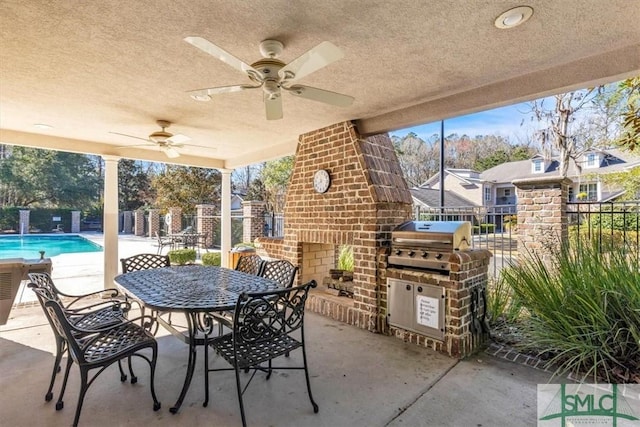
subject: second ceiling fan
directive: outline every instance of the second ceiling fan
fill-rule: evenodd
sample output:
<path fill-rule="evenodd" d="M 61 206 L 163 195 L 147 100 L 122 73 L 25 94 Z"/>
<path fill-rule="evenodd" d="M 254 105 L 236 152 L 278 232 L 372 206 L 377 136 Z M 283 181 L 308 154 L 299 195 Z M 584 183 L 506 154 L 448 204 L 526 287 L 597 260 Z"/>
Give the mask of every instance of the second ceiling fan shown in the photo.
<path fill-rule="evenodd" d="M 185 41 L 236 69 L 246 74 L 253 84 L 243 84 L 228 86 L 207 88 L 189 91 L 192 98 L 201 101 L 207 101 L 211 99 L 211 95 L 241 91 L 249 89 L 262 88 L 267 120 L 275 120 L 283 118 L 283 112 L 281 95 L 284 91 L 296 96 L 332 105 L 344 107 L 351 105 L 354 99 L 350 96 L 313 87 L 297 84 L 298 80 L 342 58 L 343 54 L 339 48 L 327 41 L 321 43 L 287 64 L 276 58 L 282 53 L 284 45 L 276 40 L 265 40 L 260 43 L 260 51 L 263 58 L 250 65 L 237 58 L 220 47 L 201 37 L 186 37 Z"/>

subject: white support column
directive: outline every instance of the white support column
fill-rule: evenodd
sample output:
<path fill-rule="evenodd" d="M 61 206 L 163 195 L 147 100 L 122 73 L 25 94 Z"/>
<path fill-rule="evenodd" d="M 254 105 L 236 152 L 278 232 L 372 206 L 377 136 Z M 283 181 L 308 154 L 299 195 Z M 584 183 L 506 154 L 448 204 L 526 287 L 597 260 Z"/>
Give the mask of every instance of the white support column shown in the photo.
<path fill-rule="evenodd" d="M 109 289 L 115 287 L 113 280 L 118 273 L 118 165 L 119 157 L 111 156 L 102 156 L 105 162 L 104 191 L 104 205 L 103 222 L 104 244 L 104 288 Z"/>
<path fill-rule="evenodd" d="M 229 253 L 231 249 L 231 177 L 232 169 L 219 169 L 222 175 L 221 209 L 221 266 L 227 266 L 229 261 Z"/>

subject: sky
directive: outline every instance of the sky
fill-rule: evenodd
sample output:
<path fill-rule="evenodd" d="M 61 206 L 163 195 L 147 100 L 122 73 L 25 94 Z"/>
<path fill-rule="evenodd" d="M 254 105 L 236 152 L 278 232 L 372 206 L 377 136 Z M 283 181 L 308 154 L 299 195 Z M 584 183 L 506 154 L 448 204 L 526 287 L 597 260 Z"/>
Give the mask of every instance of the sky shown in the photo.
<path fill-rule="evenodd" d="M 522 103 L 453 118 L 446 119 L 444 123 L 444 136 L 455 133 L 461 136 L 465 134 L 471 137 L 479 135 L 498 135 L 506 137 L 513 143 L 525 142 L 528 135 L 532 135 L 537 122 L 531 120 L 531 116 L 528 112 L 532 109 L 528 103 Z M 402 137 L 411 132 L 416 133 L 421 139 L 426 140 L 432 135 L 440 133 L 440 121 L 391 132 L 392 136 Z"/>

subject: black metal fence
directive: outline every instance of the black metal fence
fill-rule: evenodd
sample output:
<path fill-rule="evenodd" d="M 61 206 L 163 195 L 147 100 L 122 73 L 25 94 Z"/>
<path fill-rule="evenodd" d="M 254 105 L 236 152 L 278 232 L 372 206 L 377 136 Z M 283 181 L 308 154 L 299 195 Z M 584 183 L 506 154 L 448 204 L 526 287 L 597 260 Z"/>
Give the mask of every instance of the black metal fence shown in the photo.
<path fill-rule="evenodd" d="M 281 213 L 276 213 L 266 212 L 264 216 L 265 225 L 264 234 L 265 237 L 284 237 L 284 215 Z"/>
<path fill-rule="evenodd" d="M 572 202 L 567 204 L 567 213 L 569 224 L 569 240 L 571 244 L 587 239 L 597 242 L 601 251 L 605 251 L 611 248 L 621 249 L 640 258 L 640 201 L 635 201 L 607 202 Z"/>

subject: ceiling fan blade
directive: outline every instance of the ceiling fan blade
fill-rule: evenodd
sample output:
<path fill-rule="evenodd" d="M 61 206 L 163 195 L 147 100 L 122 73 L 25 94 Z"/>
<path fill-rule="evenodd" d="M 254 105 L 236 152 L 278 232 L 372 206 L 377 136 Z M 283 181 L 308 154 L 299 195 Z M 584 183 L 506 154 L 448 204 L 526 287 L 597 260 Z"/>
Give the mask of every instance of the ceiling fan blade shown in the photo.
<path fill-rule="evenodd" d="M 286 82 L 292 82 L 302 78 L 340 59 L 345 55 L 338 47 L 327 41 L 325 41 L 306 52 L 279 70 L 278 75 Z"/>
<path fill-rule="evenodd" d="M 181 134 L 175 134 L 166 140 L 166 143 L 167 142 L 174 146 L 178 145 L 182 145 L 182 144 L 191 140 L 189 137 Z"/>
<path fill-rule="evenodd" d="M 233 86 L 228 86 L 208 88 L 201 89 L 189 91 L 188 92 L 193 99 L 197 100 L 206 101 L 210 100 L 210 95 L 237 92 L 249 89 L 259 88 L 260 85 L 255 86 L 249 85 L 231 85 Z"/>
<path fill-rule="evenodd" d="M 350 96 L 330 91 L 303 85 L 297 85 L 290 87 L 282 87 L 293 95 L 319 102 L 342 107 L 350 106 L 354 100 L 354 98 Z"/>
<path fill-rule="evenodd" d="M 200 37 L 187 37 L 183 40 L 185 41 L 214 57 L 239 70 L 251 76 L 262 76 L 255 68 L 239 59 L 228 52 L 205 39 Z"/>
<path fill-rule="evenodd" d="M 180 153 L 171 146 L 166 146 L 162 147 L 162 149 L 169 158 L 176 158 L 180 156 Z"/>
<path fill-rule="evenodd" d="M 282 99 L 279 93 L 277 97 L 271 97 L 265 93 L 264 97 L 264 101 L 266 112 L 266 116 L 267 120 L 275 120 L 282 119 L 283 116 Z"/>
<path fill-rule="evenodd" d="M 133 138 L 149 142 L 151 141 L 147 138 L 143 138 L 131 135 L 115 132 L 108 132 L 112 134 L 128 137 L 131 138 Z"/>

